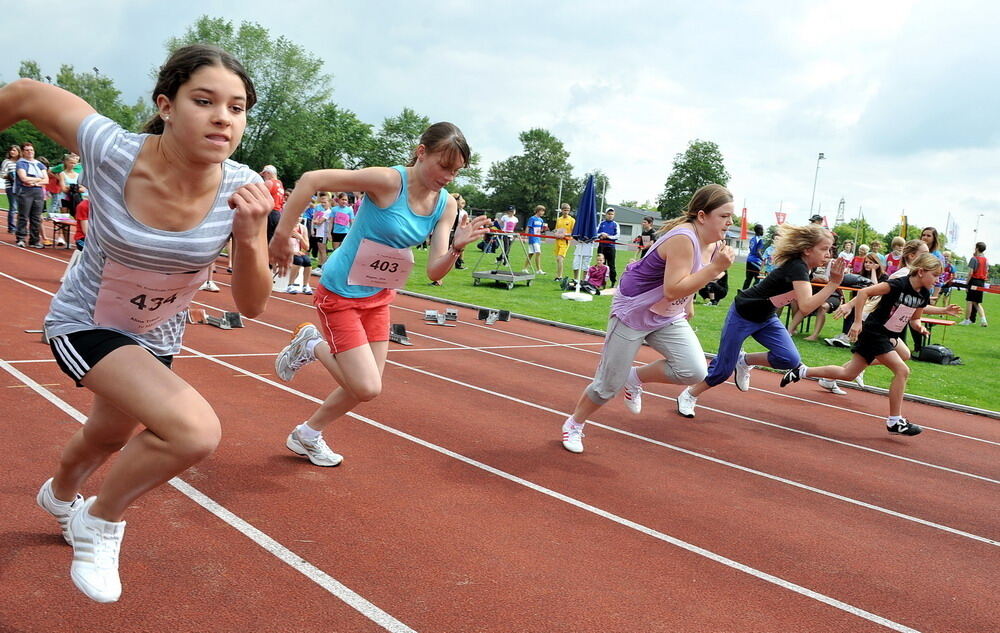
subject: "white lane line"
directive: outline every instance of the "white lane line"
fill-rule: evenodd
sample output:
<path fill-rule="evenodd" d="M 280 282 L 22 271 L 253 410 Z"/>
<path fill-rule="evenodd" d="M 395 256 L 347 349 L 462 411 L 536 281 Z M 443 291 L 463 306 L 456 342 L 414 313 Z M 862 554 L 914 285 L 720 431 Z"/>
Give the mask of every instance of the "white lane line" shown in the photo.
<path fill-rule="evenodd" d="M 705 410 L 747 421 L 815 438 L 821 440 L 931 468 L 1000 485 L 1000 481 L 987 477 L 927 462 L 832 438 L 727 411 L 706 406 L 697 405 Z M 588 381 L 592 380 L 591 376 L 580 374 L 498 353 L 492 351 L 484 350 L 479 353 L 486 354 L 567 375 L 584 379 Z M 644 396 L 650 396 L 676 402 L 675 398 L 651 392 L 644 392 Z M 425 334 L 414 332 L 410 335 L 426 338 L 440 342 L 445 341 Z"/>
<path fill-rule="evenodd" d="M 491 466 L 353 412 L 348 412 L 348 416 L 369 425 L 511 482 L 527 488 L 651 537 L 793 592 L 896 631 L 908 633 L 919 633 L 914 629 L 794 583 L 651 528 Z M 323 400 L 285 385 L 263 377 L 222 360 L 212 358 L 185 346 L 185 350 L 218 364 L 314 403 L 322 404 Z"/>
<path fill-rule="evenodd" d="M 884 420 L 885 416 L 858 410 L 794 395 L 782 390 L 776 391 L 755 387 L 750 388 L 773 396 L 790 399 L 868 417 Z M 544 339 L 502 329 L 495 329 L 488 326 L 467 322 L 460 322 L 466 326 L 480 328 L 514 337 L 545 343 L 552 343 Z M 993 445 L 1000 446 L 1000 442 L 963 434 L 930 426 L 923 425 L 924 429 L 961 438 Z M 577 344 L 566 344 L 562 346 L 586 353 L 599 356 L 601 352 L 590 349 L 583 349 Z M 415 309 L 392 305 L 391 307 L 403 311 L 420 314 L 421 312 Z M 632 365 L 639 366 L 645 364 L 635 360 Z M 734 387 L 727 380 L 726 386 Z"/>
<path fill-rule="evenodd" d="M 215 516 L 241 533 L 273 556 L 296 570 L 382 628 L 393 633 L 417 633 L 415 631 L 295 553 L 178 477 L 173 477 L 168 483 L 180 492 Z M 0 367 L 81 424 L 86 423 L 86 416 L 78 410 L 5 361 L 0 360 Z M 199 353 L 197 357 L 207 357 Z"/>

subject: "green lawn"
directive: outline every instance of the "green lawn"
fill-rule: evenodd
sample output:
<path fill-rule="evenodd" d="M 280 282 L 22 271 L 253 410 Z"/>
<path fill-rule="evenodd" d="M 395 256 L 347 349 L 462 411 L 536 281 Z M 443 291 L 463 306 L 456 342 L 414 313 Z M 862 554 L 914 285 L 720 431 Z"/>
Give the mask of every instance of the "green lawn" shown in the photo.
<path fill-rule="evenodd" d="M 605 330 L 611 297 L 595 297 L 592 302 L 577 302 L 560 299 L 561 291 L 554 281 L 555 264 L 552 245 L 545 244 L 541 264 L 548 275 L 536 277 L 529 287 L 520 282 L 511 291 L 485 279 L 480 286 L 473 285 L 471 273 L 481 252 L 471 246 L 466 252 L 468 270 L 453 270 L 440 287 L 431 286 L 423 273 L 428 251 L 414 250 L 418 265 L 405 288 L 415 292 L 601 330 Z M 968 326 L 936 327 L 932 342 L 948 345 L 966 364 L 959 366 L 946 366 L 910 361 L 912 371 L 906 392 L 996 411 L 1000 409 L 1000 365 L 997 361 L 1000 348 L 1000 296 L 986 292 L 986 312 L 993 322 L 990 327 Z M 693 323 L 706 352 L 716 352 L 723 320 L 737 288 L 741 286 L 745 268 L 738 262 L 730 270 L 730 293 L 717 308 L 696 304 Z M 849 360 L 849 350 L 829 347 L 822 342 L 805 341 L 802 334 L 794 338 L 807 365 L 841 364 Z M 887 369 L 877 366 L 866 370 L 866 383 L 887 389 L 892 375 Z M 842 322 L 828 319 L 822 335 L 828 338 L 840 332 Z M 622 271 L 632 253 L 618 252 L 618 271 Z M 478 269 L 485 270 L 494 267 L 493 255 L 485 255 Z M 964 308 L 964 291 L 955 290 L 951 300 Z M 763 351 L 756 342 L 748 340 L 744 348 L 748 351 Z M 523 263 L 523 254 L 512 256 L 518 271 Z"/>

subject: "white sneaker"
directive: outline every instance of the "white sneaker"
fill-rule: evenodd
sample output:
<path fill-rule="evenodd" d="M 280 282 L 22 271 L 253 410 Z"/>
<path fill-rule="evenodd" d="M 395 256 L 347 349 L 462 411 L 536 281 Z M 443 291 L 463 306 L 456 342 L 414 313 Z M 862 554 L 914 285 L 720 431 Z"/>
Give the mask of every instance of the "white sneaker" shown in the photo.
<path fill-rule="evenodd" d="M 641 384 L 635 384 L 626 382 L 623 391 L 626 406 L 631 413 L 638 414 L 641 412 L 642 402 L 642 397 L 643 389 Z"/>
<path fill-rule="evenodd" d="M 311 275 L 315 276 L 319 276 L 323 273 L 322 272 L 321 268 L 315 268 L 311 270 Z"/>
<path fill-rule="evenodd" d="M 69 520 L 82 506 L 84 502 L 82 495 L 78 494 L 72 502 L 61 501 L 54 496 L 51 489 L 52 477 L 43 483 L 36 497 L 38 506 L 53 516 L 58 521 L 64 540 L 72 545 L 68 527 Z"/>
<path fill-rule="evenodd" d="M 542 270 L 540 269 L 536 271 L 536 274 L 541 275 L 545 275 L 546 273 Z"/>
<path fill-rule="evenodd" d="M 342 456 L 333 452 L 325 442 L 321 433 L 313 440 L 308 440 L 302 437 L 296 427 L 289 435 L 286 441 L 286 447 L 298 455 L 305 456 L 315 465 L 325 467 L 333 467 L 339 465 L 343 460 Z"/>
<path fill-rule="evenodd" d="M 839 395 L 846 395 L 845 391 L 839 387 L 836 380 L 830 379 L 821 378 L 817 380 L 820 386 L 834 394 Z"/>
<path fill-rule="evenodd" d="M 315 293 L 310 285 L 305 285 L 303 289 L 302 293 L 306 295 L 312 295 Z"/>
<path fill-rule="evenodd" d="M 572 425 L 567 422 L 562 426 L 562 443 L 565 449 L 573 453 L 582 453 L 584 450 L 582 440 L 585 436 L 583 432 L 583 425 Z"/>
<path fill-rule="evenodd" d="M 961 326 L 972 325 L 972 321 L 968 319 L 966 319 L 962 321 L 957 324 Z"/>
<path fill-rule="evenodd" d="M 864 369 L 855 377 L 854 381 L 861 389 L 865 389 L 866 385 L 864 379 Z"/>
<path fill-rule="evenodd" d="M 677 396 L 677 410 L 680 415 L 687 418 L 695 418 L 695 406 L 698 398 L 690 393 L 690 388 L 686 388 Z"/>
<path fill-rule="evenodd" d="M 987 321 L 984 317 L 979 324 L 983 327 L 987 327 L 988 325 Z"/>
<path fill-rule="evenodd" d="M 109 522 L 90 516 L 89 511 L 97 497 L 91 497 L 85 501 L 79 510 L 72 515 L 69 522 L 69 531 L 74 551 L 73 561 L 71 567 L 71 578 L 76 586 L 92 600 L 104 603 L 118 601 L 122 590 L 118 569 L 118 559 L 126 522 Z"/>
<path fill-rule="evenodd" d="M 289 294 L 298 294 L 299 292 L 299 285 L 297 284 L 289 284 L 286 288 L 285 292 Z"/>
<path fill-rule="evenodd" d="M 845 333 L 841 333 L 831 338 L 825 338 L 824 341 L 827 345 L 844 348 L 849 348 L 851 345 L 849 337 Z"/>
<path fill-rule="evenodd" d="M 292 380 L 295 374 L 300 368 L 316 359 L 315 355 L 309 351 L 308 343 L 314 339 L 321 339 L 321 335 L 314 325 L 308 322 L 299 325 L 294 333 L 290 342 L 277 356 L 275 362 L 275 370 L 280 379 L 287 382 Z"/>
<path fill-rule="evenodd" d="M 66 246 L 66 242 L 61 238 L 60 238 L 55 241 L 55 246 L 58 247 L 64 247 Z"/>
<path fill-rule="evenodd" d="M 734 381 L 738 389 L 745 392 L 749 390 L 750 386 L 750 371 L 754 368 L 746 363 L 746 353 L 741 351 L 736 363 L 735 372 L 735 377 Z"/>

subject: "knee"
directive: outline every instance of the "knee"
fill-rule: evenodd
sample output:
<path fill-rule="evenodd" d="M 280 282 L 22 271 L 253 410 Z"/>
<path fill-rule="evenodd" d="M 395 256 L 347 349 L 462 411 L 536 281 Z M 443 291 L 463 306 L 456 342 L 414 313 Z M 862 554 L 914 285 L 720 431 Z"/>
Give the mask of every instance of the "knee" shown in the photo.
<path fill-rule="evenodd" d="M 171 439 L 170 443 L 174 454 L 191 463 L 196 463 L 206 458 L 215 451 L 221 440 L 221 425 L 215 413 L 208 414 L 189 418 L 178 424 L 178 433 Z"/>
<path fill-rule="evenodd" d="M 367 382 L 356 385 L 354 385 L 352 390 L 357 400 L 361 402 L 367 402 L 372 400 L 380 395 L 382 388 L 381 380 L 377 381 Z"/>
<path fill-rule="evenodd" d="M 697 384 L 705 380 L 707 373 L 707 367 L 704 363 L 700 366 L 694 366 L 675 368 L 665 367 L 665 374 L 668 379 L 674 383 L 688 386 Z"/>
<path fill-rule="evenodd" d="M 904 364 L 900 364 L 897 368 L 894 368 L 894 374 L 897 379 L 901 379 L 906 380 L 909 376 L 911 371 L 908 365 Z"/>
<path fill-rule="evenodd" d="M 792 369 L 801 365 L 801 358 L 797 351 L 793 349 L 779 352 L 770 351 L 768 355 L 769 362 L 772 368 L 779 369 Z"/>

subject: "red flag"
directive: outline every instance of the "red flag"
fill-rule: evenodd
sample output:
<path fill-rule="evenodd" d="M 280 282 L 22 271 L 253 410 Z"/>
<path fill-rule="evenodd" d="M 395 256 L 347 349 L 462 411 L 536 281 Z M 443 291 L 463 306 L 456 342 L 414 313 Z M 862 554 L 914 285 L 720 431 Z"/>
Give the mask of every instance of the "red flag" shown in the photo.
<path fill-rule="evenodd" d="M 780 211 L 775 213 L 777 225 L 781 225 L 785 222 L 786 218 L 786 213 Z"/>
<path fill-rule="evenodd" d="M 747 215 L 747 209 L 743 207 L 742 212 L 741 221 L 740 240 L 748 240 Z"/>

